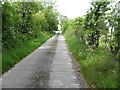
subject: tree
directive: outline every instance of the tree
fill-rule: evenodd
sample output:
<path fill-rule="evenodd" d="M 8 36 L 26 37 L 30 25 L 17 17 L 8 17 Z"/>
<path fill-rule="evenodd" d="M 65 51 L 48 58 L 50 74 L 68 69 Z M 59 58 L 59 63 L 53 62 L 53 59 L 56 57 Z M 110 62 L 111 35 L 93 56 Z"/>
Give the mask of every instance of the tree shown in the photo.
<path fill-rule="evenodd" d="M 99 41 L 100 35 L 105 29 L 109 30 L 106 28 L 105 18 L 106 20 L 106 12 L 111 9 L 107 6 L 111 3 L 109 2 L 105 2 L 99 1 L 101 2 L 93 2 L 91 3 L 92 7 L 91 7 L 89 12 L 87 13 L 85 21 L 85 27 L 86 31 L 88 34 L 88 39 L 87 39 L 89 44 L 92 49 L 94 49 L 98 47 L 99 45 Z"/>
<path fill-rule="evenodd" d="M 47 6 L 46 6 L 41 2 L 4 2 L 2 5 L 2 36 L 3 50 L 4 52 L 6 48 L 7 49 L 12 48 L 20 44 L 21 45 L 29 40 L 33 39 L 34 38 L 38 38 L 36 37 L 40 35 L 40 33 L 44 31 L 44 33 L 47 32 L 54 32 L 52 31 L 57 30 L 58 21 L 57 16 L 58 18 L 58 14 L 53 7 L 52 4 Z"/>

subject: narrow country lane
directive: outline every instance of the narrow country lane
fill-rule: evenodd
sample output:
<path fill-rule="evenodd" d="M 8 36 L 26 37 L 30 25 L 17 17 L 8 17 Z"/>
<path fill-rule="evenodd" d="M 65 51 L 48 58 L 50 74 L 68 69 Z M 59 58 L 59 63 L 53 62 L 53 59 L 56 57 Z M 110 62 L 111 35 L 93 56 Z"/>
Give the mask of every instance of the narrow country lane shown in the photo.
<path fill-rule="evenodd" d="M 2 88 L 85 88 L 86 86 L 81 76 L 79 75 L 78 74 L 76 69 L 74 65 L 75 65 L 75 63 L 72 59 L 68 51 L 66 43 L 64 38 L 62 34 L 55 34 L 55 35 L 40 47 L 33 52 L 25 58 L 22 61 L 15 65 L 15 67 L 10 70 L 1 77 L 2 79 Z"/>

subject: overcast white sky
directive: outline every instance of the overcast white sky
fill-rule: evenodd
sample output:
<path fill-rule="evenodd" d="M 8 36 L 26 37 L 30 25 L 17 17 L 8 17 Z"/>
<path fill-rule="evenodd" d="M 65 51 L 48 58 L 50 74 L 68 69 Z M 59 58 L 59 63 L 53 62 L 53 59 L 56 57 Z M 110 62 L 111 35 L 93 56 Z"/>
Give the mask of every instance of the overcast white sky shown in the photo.
<path fill-rule="evenodd" d="M 69 18 L 73 18 L 84 15 L 89 8 L 90 7 L 90 3 L 88 3 L 92 0 L 57 0 L 56 3 L 57 7 L 56 7 L 58 12 L 59 12 L 63 15 L 67 16 Z"/>
<path fill-rule="evenodd" d="M 71 19 L 76 17 L 85 15 L 87 10 L 88 10 L 90 6 L 90 1 L 92 0 L 56 0 L 56 4 L 57 6 L 56 7 L 57 11 L 61 13 L 61 14 L 66 16 Z M 116 0 L 117 2 L 120 0 Z"/>

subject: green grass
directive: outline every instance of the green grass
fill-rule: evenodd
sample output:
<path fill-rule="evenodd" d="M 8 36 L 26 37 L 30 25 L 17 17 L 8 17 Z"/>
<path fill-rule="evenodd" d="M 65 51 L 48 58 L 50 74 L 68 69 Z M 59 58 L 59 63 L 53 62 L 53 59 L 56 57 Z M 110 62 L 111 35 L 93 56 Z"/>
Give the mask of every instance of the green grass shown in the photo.
<path fill-rule="evenodd" d="M 15 47 L 5 51 L 2 53 L 2 73 L 5 73 L 7 71 L 17 63 L 33 51 L 38 47 L 41 45 L 52 36 L 54 35 L 50 33 L 43 33 L 35 39 L 30 40 L 22 45 L 18 45 Z"/>
<path fill-rule="evenodd" d="M 118 64 L 111 55 L 111 53 L 106 49 L 108 48 L 100 47 L 94 51 L 90 49 L 87 45 L 82 43 L 72 32 L 72 30 L 71 32 L 70 30 L 65 33 L 65 37 L 70 49 L 74 56 L 80 64 L 80 68 L 85 79 L 90 87 L 103 88 L 117 88 L 118 86 Z"/>

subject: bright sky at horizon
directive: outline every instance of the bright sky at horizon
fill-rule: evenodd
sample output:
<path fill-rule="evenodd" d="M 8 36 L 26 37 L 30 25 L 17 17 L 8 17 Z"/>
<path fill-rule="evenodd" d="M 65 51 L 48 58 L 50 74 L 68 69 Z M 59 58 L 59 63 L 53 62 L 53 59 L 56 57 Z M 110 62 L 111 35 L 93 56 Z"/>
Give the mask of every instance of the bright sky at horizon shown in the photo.
<path fill-rule="evenodd" d="M 71 19 L 76 18 L 76 17 L 85 15 L 86 12 L 89 8 L 90 7 L 90 3 L 88 3 L 92 0 L 57 0 L 56 3 L 57 6 L 56 7 L 57 11 L 61 13 L 61 14 L 66 16 Z"/>
<path fill-rule="evenodd" d="M 77 18 L 75 17 L 81 16 L 81 17 L 86 14 L 87 10 L 89 10 L 90 6 L 90 2 L 93 0 L 56 0 L 56 8 L 58 12 L 61 12 L 59 13 L 68 17 L 70 19 Z M 120 1 L 120 0 L 115 0 L 116 2 Z"/>

